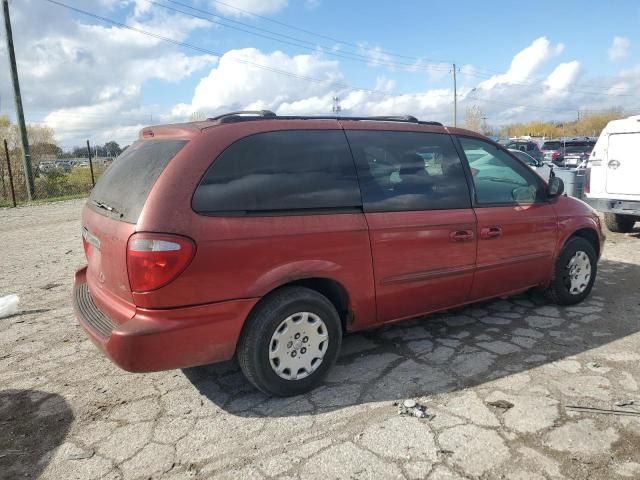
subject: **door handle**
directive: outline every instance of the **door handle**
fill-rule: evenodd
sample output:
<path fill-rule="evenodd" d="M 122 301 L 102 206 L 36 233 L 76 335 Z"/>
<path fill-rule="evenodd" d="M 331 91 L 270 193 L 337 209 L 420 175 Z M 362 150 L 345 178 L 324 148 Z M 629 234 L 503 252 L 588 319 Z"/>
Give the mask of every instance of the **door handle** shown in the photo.
<path fill-rule="evenodd" d="M 473 231 L 469 230 L 461 230 L 457 231 L 454 231 L 450 233 L 450 238 L 452 242 L 461 242 L 473 240 L 474 236 Z"/>
<path fill-rule="evenodd" d="M 491 227 L 486 227 L 481 229 L 480 235 L 482 239 L 494 239 L 500 237 L 502 234 L 502 228 L 500 227 L 495 226 Z"/>

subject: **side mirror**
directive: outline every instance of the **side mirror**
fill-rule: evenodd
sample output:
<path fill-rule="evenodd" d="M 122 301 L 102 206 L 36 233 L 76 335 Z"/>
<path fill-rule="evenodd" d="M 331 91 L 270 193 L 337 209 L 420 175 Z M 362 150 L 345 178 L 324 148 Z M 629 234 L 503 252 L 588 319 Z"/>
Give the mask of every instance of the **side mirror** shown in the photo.
<path fill-rule="evenodd" d="M 549 180 L 548 186 L 547 193 L 550 198 L 558 197 L 564 193 L 564 183 L 562 179 L 554 175 Z"/>

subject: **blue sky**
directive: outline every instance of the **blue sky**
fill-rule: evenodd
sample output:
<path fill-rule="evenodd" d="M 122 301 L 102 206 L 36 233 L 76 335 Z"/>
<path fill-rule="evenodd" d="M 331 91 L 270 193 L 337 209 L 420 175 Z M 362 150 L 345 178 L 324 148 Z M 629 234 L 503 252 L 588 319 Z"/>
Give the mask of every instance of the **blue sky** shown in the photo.
<path fill-rule="evenodd" d="M 453 97 L 450 63 L 459 64 L 460 119 L 468 106 L 479 104 L 494 124 L 535 119 L 560 120 L 574 116 L 577 109 L 595 110 L 617 107 L 640 109 L 640 4 L 636 1 L 595 2 L 540 1 L 532 8 L 505 1 L 483 2 L 457 1 L 455 7 L 443 2 L 407 1 L 393 2 L 306 0 L 68 0 L 59 2 L 127 25 L 198 47 L 200 52 L 121 28 L 43 0 L 12 0 L 11 5 L 17 51 L 28 119 L 49 123 L 62 143 L 69 144 L 90 136 L 98 141 L 111 137 L 126 142 L 144 124 L 184 120 L 194 115 L 209 115 L 235 108 L 269 108 L 284 113 L 329 113 L 332 95 L 339 95 L 345 112 L 357 114 L 409 113 L 450 123 Z M 0 113 L 12 114 L 8 70 L 0 69 Z M 206 20 L 221 22 L 269 36 L 279 35 L 286 43 L 221 26 Z M 287 27 L 283 23 L 332 38 L 328 39 Z M 1 52 L 0 62 L 6 64 L 6 53 Z M 170 9 L 189 11 L 191 16 Z M 205 11 L 191 10 L 180 3 Z"/>

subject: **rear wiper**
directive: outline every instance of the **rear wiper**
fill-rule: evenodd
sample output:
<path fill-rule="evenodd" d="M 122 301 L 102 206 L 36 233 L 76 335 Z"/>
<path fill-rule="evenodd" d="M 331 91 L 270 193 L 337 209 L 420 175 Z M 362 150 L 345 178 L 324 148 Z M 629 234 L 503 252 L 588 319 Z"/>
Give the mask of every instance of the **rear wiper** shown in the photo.
<path fill-rule="evenodd" d="M 120 213 L 113 207 L 103 202 L 95 201 L 97 200 L 91 200 L 92 204 L 99 208 L 103 209 L 116 214 Z"/>

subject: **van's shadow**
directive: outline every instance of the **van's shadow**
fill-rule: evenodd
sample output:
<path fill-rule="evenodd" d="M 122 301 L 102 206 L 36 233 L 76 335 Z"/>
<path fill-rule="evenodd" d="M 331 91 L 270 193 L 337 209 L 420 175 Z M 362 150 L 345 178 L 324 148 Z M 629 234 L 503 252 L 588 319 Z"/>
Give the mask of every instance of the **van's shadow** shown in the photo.
<path fill-rule="evenodd" d="M 185 374 L 200 392 L 221 408 L 232 414 L 244 416 L 291 416 L 322 412 L 362 403 L 393 400 L 458 390 L 529 369 L 595 348 L 637 332 L 640 328 L 637 316 L 640 293 L 640 265 L 601 260 L 599 275 L 590 298 L 577 306 L 560 308 L 549 304 L 538 294 L 530 294 L 479 304 L 453 312 L 434 315 L 368 332 L 348 335 L 344 339 L 342 353 L 323 385 L 308 394 L 290 398 L 271 398 L 255 390 L 244 378 L 235 362 L 184 370 Z"/>
<path fill-rule="evenodd" d="M 38 478 L 51 459 L 54 449 L 62 444 L 74 418 L 71 408 L 60 395 L 34 390 L 5 390 L 0 392 L 0 479 L 27 478 Z"/>

